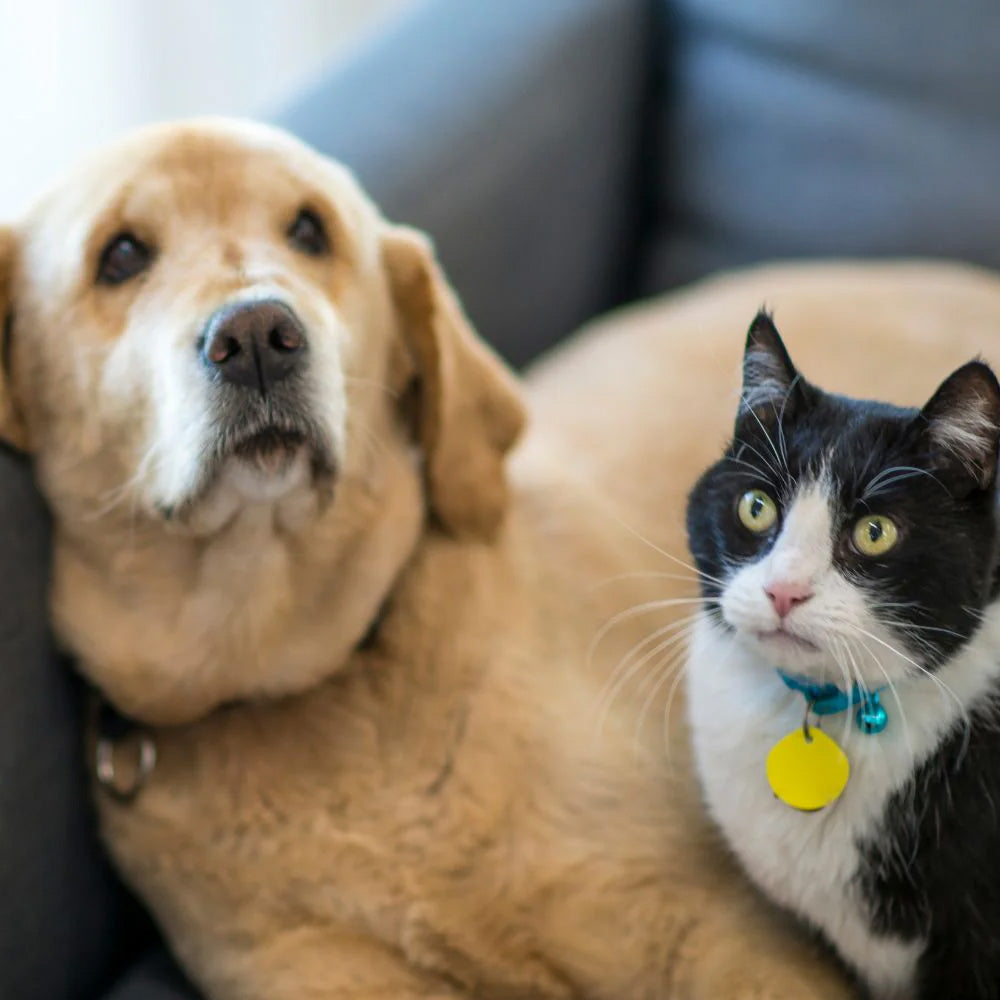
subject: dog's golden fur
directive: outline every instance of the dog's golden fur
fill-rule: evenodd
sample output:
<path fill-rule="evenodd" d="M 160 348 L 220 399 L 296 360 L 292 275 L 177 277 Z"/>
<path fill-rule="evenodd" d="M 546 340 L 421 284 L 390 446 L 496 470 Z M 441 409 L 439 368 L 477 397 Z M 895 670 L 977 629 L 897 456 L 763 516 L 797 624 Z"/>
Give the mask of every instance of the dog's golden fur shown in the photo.
<path fill-rule="evenodd" d="M 703 817 L 683 734 L 682 699 L 650 660 L 633 673 L 614 670 L 637 644 L 694 611 L 692 577 L 663 553 L 684 553 L 681 517 L 686 489 L 722 445 L 733 410 L 742 329 L 764 297 L 777 307 L 797 360 L 827 386 L 905 401 L 923 397 L 941 370 L 994 342 L 1000 291 L 991 278 L 926 267 L 768 270 L 701 288 L 654 308 L 615 318 L 546 362 L 527 383 L 531 427 L 505 464 L 526 415 L 519 387 L 471 331 L 422 237 L 385 221 L 344 171 L 285 136 L 253 125 L 205 122 L 154 128 L 102 153 L 39 202 L 21 226 L 0 236 L 0 276 L 12 315 L 0 420 L 6 438 L 31 452 L 55 521 L 54 619 L 85 673 L 121 710 L 154 727 L 159 760 L 149 783 L 130 804 L 97 791 L 104 837 L 119 868 L 150 906 L 183 964 L 212 1000 L 428 998 L 840 998 L 851 994 L 833 965 L 747 889 Z M 290 457 L 278 468 L 227 457 L 205 472 L 214 427 L 194 346 L 211 310 L 260 286 L 291 305 L 310 336 L 310 394 L 334 468 L 330 483 Z M 94 283 L 101 247 L 118 231 L 131 231 L 156 250 L 149 272 L 117 287 Z M 286 227 L 303 204 L 324 219 L 332 253 L 308 258 L 286 245 Z M 614 619 L 619 612 L 675 597 L 682 602 Z"/>

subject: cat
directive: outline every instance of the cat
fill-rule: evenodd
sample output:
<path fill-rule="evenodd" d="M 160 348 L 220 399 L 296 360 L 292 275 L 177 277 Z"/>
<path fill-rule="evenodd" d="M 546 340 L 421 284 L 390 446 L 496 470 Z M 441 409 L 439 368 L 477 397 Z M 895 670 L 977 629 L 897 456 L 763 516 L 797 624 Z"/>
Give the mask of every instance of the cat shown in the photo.
<path fill-rule="evenodd" d="M 1000 443 L 1000 384 L 987 364 L 973 360 L 950 375 L 920 411 L 823 392 L 798 373 L 769 314 L 760 312 L 749 329 L 743 367 L 743 391 L 732 440 L 723 457 L 703 474 L 689 495 L 686 530 L 701 582 L 702 610 L 691 640 L 688 665 L 689 710 L 698 770 L 710 811 L 751 878 L 777 903 L 797 914 L 825 937 L 874 997 L 970 1000 L 1000 997 L 1000 605 L 998 581 L 997 454 Z M 823 766 L 803 764 L 807 791 L 820 800 L 791 804 L 789 760 L 773 749 L 784 737 L 796 762 L 804 747 L 823 754 Z"/>

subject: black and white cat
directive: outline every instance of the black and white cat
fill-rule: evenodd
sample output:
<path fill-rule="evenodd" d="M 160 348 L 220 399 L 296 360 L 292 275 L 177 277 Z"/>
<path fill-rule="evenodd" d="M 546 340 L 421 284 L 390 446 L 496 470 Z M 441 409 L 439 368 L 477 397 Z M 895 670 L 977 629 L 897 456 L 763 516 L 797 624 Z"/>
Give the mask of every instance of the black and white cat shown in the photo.
<path fill-rule="evenodd" d="M 687 515 L 690 546 L 701 574 L 704 609 L 692 640 L 688 673 L 691 721 L 698 767 L 711 811 L 748 872 L 767 894 L 821 931 L 877 998 L 1000 998 L 1000 606 L 998 591 L 997 453 L 1000 442 L 1000 385 L 987 365 L 973 361 L 951 374 L 921 411 L 834 396 L 805 381 L 796 371 L 769 316 L 761 312 L 750 328 L 744 362 L 744 387 L 733 440 L 722 459 L 706 471 L 691 493 Z M 768 754 L 782 738 L 803 729 L 808 691 L 829 684 L 871 708 L 870 694 L 877 691 L 888 720 L 881 732 L 863 725 L 855 707 L 807 720 L 839 743 L 851 766 L 841 797 L 819 811 L 801 812 L 777 799 L 764 769 Z"/>

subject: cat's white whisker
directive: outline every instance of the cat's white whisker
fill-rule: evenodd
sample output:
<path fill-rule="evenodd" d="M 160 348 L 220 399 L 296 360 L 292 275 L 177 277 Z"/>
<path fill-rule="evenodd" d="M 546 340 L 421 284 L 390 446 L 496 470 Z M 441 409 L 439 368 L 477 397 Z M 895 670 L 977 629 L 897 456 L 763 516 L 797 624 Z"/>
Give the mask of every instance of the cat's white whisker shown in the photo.
<path fill-rule="evenodd" d="M 956 703 L 965 729 L 964 746 L 961 757 L 967 748 L 969 736 L 971 729 L 971 720 L 963 702 L 959 696 L 932 671 L 877 636 L 855 625 L 854 628 L 860 633 L 877 642 L 914 667 L 936 685 L 942 693 L 951 697 Z"/>
<path fill-rule="evenodd" d="M 788 477 L 782 475 L 780 469 L 773 464 L 768 457 L 757 448 L 741 438 L 735 438 L 733 444 L 739 444 L 740 448 L 738 455 L 741 454 L 743 449 L 749 450 L 761 460 L 774 476 L 776 482 L 788 481 Z M 773 445 L 768 438 L 773 450 L 775 450 Z M 780 458 L 778 458 L 779 465 L 780 467 Z"/>
<path fill-rule="evenodd" d="M 716 603 L 716 599 L 699 597 L 684 597 L 662 600 L 654 600 L 635 605 L 615 614 L 599 628 L 589 645 L 586 656 L 587 667 L 592 667 L 594 656 L 598 647 L 605 637 L 614 627 L 622 622 L 640 615 L 683 605 L 697 605 L 712 604 Z"/>
<path fill-rule="evenodd" d="M 779 467 L 782 466 L 782 460 L 778 450 L 773 441 L 769 432 L 757 414 L 754 406 L 749 405 L 748 401 L 748 397 L 744 394 L 744 409 L 753 417 L 763 434 L 774 455 Z"/>
<path fill-rule="evenodd" d="M 772 477 L 762 469 L 755 465 L 740 458 L 733 456 L 725 456 L 723 461 L 738 465 L 751 471 L 763 481 L 770 482 Z"/>
<path fill-rule="evenodd" d="M 682 646 L 669 654 L 659 666 L 657 679 L 645 699 L 637 720 L 634 741 L 634 751 L 637 757 L 641 749 L 641 736 L 646 717 L 654 699 L 668 679 L 674 677 L 676 681 L 683 676 L 686 659 L 686 647 Z M 668 702 L 675 689 L 673 685 L 668 692 Z"/>
<path fill-rule="evenodd" d="M 830 651 L 836 665 L 841 672 L 844 692 L 851 692 L 855 682 L 860 680 L 856 673 L 851 671 L 850 667 L 840 660 L 836 650 L 842 648 L 845 655 L 850 656 L 846 641 L 836 636 L 831 636 L 832 645 Z M 842 735 L 842 742 L 846 745 L 852 726 L 851 712 L 847 711 L 843 720 Z"/>
<path fill-rule="evenodd" d="M 894 602 L 873 601 L 871 607 L 876 610 L 906 608 L 915 608 L 921 606 L 918 601 L 910 600 L 912 601 Z"/>
<path fill-rule="evenodd" d="M 789 398 L 802 378 L 797 372 L 785 391 L 782 401 L 782 405 L 778 414 L 777 424 L 780 450 L 781 450 L 781 460 L 783 467 L 790 476 L 790 472 L 788 464 L 787 443 L 784 431 L 784 420 Z"/>
<path fill-rule="evenodd" d="M 655 649 L 647 649 L 638 662 L 637 666 L 643 666 L 672 647 L 682 644 L 685 639 L 689 638 L 695 624 L 700 616 L 700 611 L 681 619 L 669 628 L 676 633 L 667 640 L 663 640 L 662 636 L 666 634 L 666 629 L 657 630 L 658 634 L 647 638 L 634 646 L 627 657 L 639 656 L 640 650 L 651 645 L 651 640 L 658 643 Z M 643 679 L 639 684 L 638 694 L 641 694 L 658 668 L 658 664 L 654 664 L 652 668 L 646 671 Z"/>
<path fill-rule="evenodd" d="M 697 611 L 656 629 L 651 633 L 633 645 L 622 657 L 610 676 L 613 678 L 620 670 L 625 668 L 648 647 L 660 641 L 662 637 L 674 631 L 688 627 L 698 618 L 701 612 Z"/>
<path fill-rule="evenodd" d="M 610 517 L 638 540 L 656 552 L 685 569 L 695 574 L 699 579 L 708 581 L 721 587 L 725 587 L 725 582 L 699 569 L 695 566 L 680 559 L 657 545 L 613 513 L 609 513 Z"/>
<path fill-rule="evenodd" d="M 860 640 L 859 644 L 865 651 L 886 680 L 886 684 L 895 701 L 902 722 L 904 738 L 910 756 L 914 756 L 914 745 L 910 735 L 909 725 L 901 697 L 892 679 L 881 663 L 878 657 L 865 641 Z"/>
<path fill-rule="evenodd" d="M 954 630 L 936 626 L 925 625 L 914 623 L 893 622 L 892 625 L 897 628 L 904 631 L 924 631 L 940 633 L 962 640 L 966 638 L 963 634 Z"/>
<path fill-rule="evenodd" d="M 860 498 L 860 502 L 865 502 L 880 494 L 896 483 L 921 475 L 925 476 L 931 479 L 943 489 L 948 491 L 940 479 L 928 470 L 913 466 L 892 466 L 880 471 L 867 485 Z"/>
<path fill-rule="evenodd" d="M 636 647 L 629 651 L 612 673 L 618 676 L 606 696 L 601 697 L 598 706 L 597 731 L 599 735 L 603 733 L 607 718 L 612 706 L 628 681 L 638 673 L 644 665 L 657 656 L 687 639 L 692 625 L 696 615 L 675 624 L 677 631 L 661 641 L 626 668 L 627 664 L 636 651 Z"/>
<path fill-rule="evenodd" d="M 671 723 L 674 700 L 682 681 L 686 675 L 687 663 L 686 658 L 680 660 L 679 664 L 674 673 L 674 679 L 668 692 L 664 710 L 664 745 L 666 758 L 671 768 L 673 763 L 672 756 Z"/>
<path fill-rule="evenodd" d="M 679 574 L 656 570 L 648 570 L 644 571 L 636 571 L 619 574 L 600 581 L 592 585 L 591 590 L 598 590 L 614 583 L 626 580 L 648 578 L 675 580 L 698 584 L 699 580 L 693 575 Z"/>

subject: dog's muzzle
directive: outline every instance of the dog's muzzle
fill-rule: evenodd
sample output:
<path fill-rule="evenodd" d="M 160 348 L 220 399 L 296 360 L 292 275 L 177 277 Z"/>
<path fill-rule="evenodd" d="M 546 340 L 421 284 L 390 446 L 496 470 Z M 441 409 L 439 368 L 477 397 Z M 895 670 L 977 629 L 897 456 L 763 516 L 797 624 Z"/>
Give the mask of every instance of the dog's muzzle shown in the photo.
<path fill-rule="evenodd" d="M 300 457 L 305 455 L 312 484 L 329 493 L 335 473 L 335 450 L 332 434 L 316 404 L 307 329 L 291 307 L 277 298 L 226 302 L 210 315 L 196 346 L 210 387 L 211 441 L 204 450 L 199 481 L 180 509 L 189 508 L 206 494 L 230 460 L 240 461 L 266 480 L 278 481 L 293 471 Z"/>
<path fill-rule="evenodd" d="M 217 430 L 216 455 L 220 460 L 230 455 L 250 459 L 264 459 L 290 455 L 304 445 L 314 452 L 328 448 L 322 429 L 316 426 L 306 390 L 309 347 L 306 329 L 292 308 L 277 299 L 229 302 L 215 311 L 208 319 L 198 348 L 210 379 L 215 384 L 214 403 Z"/>

